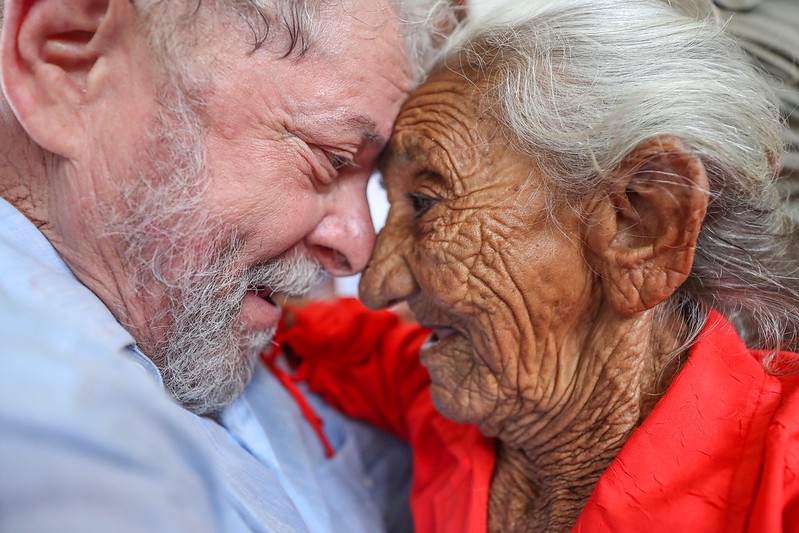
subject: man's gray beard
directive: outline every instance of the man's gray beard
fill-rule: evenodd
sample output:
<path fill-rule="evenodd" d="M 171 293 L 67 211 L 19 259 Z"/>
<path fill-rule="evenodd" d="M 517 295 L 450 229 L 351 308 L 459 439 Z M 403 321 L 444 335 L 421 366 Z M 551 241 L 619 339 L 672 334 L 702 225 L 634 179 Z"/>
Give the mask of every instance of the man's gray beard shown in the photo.
<path fill-rule="evenodd" d="M 243 330 L 240 317 L 244 296 L 248 290 L 268 287 L 282 294 L 297 295 L 306 292 L 321 280 L 322 271 L 317 262 L 293 253 L 277 257 L 264 264 L 245 270 L 243 274 L 235 275 L 235 265 L 240 264 L 235 255 L 220 258 L 216 269 L 218 276 L 205 276 L 170 290 L 170 310 L 173 320 L 168 336 L 159 348 L 157 355 L 166 387 L 180 404 L 198 414 L 208 414 L 218 411 L 238 396 L 249 381 L 258 355 L 271 341 L 275 330 L 248 332 Z"/>
<path fill-rule="evenodd" d="M 275 330 L 251 332 L 244 331 L 240 318 L 243 300 L 247 290 L 266 287 L 288 295 L 302 294 L 321 281 L 324 272 L 316 261 L 296 254 L 283 255 L 249 269 L 244 265 L 242 240 L 208 213 L 202 199 L 209 180 L 204 168 L 203 129 L 194 113 L 179 101 L 162 112 L 143 149 L 140 168 L 127 189 L 121 191 L 119 203 L 108 207 L 109 219 L 106 234 L 121 240 L 123 257 L 131 271 L 135 294 L 149 314 L 146 326 L 127 324 L 147 339 L 140 338 L 161 370 L 166 388 L 181 405 L 197 414 L 215 414 L 238 396 L 249 381 L 257 355 L 272 339 Z"/>

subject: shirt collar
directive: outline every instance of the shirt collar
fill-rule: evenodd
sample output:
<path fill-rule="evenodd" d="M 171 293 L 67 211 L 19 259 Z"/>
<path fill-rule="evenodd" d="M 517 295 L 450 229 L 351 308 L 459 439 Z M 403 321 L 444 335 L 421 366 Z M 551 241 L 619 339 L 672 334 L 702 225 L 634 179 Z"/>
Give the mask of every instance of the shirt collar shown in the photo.
<path fill-rule="evenodd" d="M 5 243 L 13 247 L 19 252 L 57 272 L 74 276 L 66 264 L 52 245 L 36 226 L 9 202 L 0 196 L 0 238 Z"/>

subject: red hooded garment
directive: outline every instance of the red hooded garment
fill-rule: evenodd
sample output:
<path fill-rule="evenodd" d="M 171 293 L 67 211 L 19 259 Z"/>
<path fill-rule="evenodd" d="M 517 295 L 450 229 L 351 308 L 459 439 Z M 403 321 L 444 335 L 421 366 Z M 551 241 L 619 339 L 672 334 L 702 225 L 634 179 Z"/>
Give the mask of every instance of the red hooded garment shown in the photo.
<path fill-rule="evenodd" d="M 650 415 L 632 435 L 601 478 L 572 531 L 579 532 L 762 532 L 799 530 L 799 377 L 772 377 L 760 366 L 760 353 L 747 349 L 726 319 L 713 312 L 686 364 Z M 486 532 L 488 496 L 494 463 L 494 441 L 483 436 L 475 426 L 453 423 L 436 412 L 430 399 L 428 374 L 418 361 L 418 350 L 430 331 L 404 321 L 390 311 L 371 312 L 354 299 L 321 302 L 287 312 L 275 340 L 301 360 L 296 376 L 345 413 L 366 420 L 410 442 L 414 455 L 411 503 L 416 532 Z M 798 355 L 783 352 L 783 360 L 796 362 Z"/>

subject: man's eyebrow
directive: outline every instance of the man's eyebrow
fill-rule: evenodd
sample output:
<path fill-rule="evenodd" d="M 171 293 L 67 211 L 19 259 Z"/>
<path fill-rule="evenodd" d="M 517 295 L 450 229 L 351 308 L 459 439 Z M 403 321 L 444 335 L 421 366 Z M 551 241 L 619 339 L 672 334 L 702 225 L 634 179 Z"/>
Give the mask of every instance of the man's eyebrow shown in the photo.
<path fill-rule="evenodd" d="M 374 145 L 381 147 L 385 145 L 387 141 L 386 137 L 379 133 L 376 122 L 366 115 L 351 115 L 353 116 L 346 117 L 343 122 L 350 128 L 362 132 L 362 138 L 364 143 Z"/>
<path fill-rule="evenodd" d="M 303 131 L 318 139 L 324 144 L 339 144 L 342 134 L 347 140 L 346 145 L 354 143 L 361 146 L 368 145 L 382 149 L 387 143 L 388 138 L 379 131 L 375 120 L 364 114 L 342 112 L 344 113 L 332 113 L 319 116 L 309 115 L 300 116 L 295 123 L 298 131 Z"/>

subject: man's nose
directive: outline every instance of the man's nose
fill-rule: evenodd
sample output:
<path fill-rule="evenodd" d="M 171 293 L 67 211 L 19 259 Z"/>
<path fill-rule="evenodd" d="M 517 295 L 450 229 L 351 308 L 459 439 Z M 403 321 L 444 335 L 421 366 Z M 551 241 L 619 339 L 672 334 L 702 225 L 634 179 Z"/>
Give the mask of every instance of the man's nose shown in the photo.
<path fill-rule="evenodd" d="M 323 268 L 335 276 L 348 276 L 361 271 L 367 264 L 375 243 L 375 233 L 366 197 L 365 180 L 357 179 L 349 179 L 335 185 L 326 198 L 326 213 L 322 219 L 306 238 L 306 243 L 312 256 L 319 261 Z"/>
<path fill-rule="evenodd" d="M 399 228 L 395 229 L 390 215 L 387 224 L 378 237 L 373 255 L 361 278 L 359 286 L 360 297 L 365 305 L 373 309 L 378 309 L 393 306 L 408 298 L 418 290 L 417 285 L 406 259 L 405 248 L 410 237 L 403 237 Z"/>

